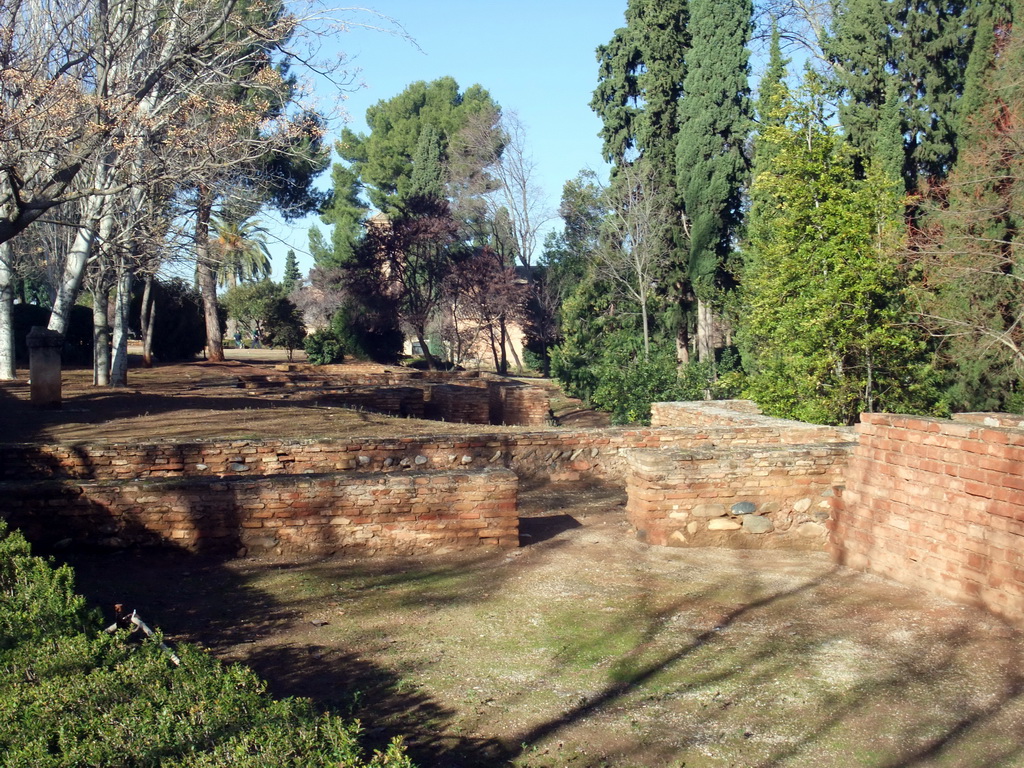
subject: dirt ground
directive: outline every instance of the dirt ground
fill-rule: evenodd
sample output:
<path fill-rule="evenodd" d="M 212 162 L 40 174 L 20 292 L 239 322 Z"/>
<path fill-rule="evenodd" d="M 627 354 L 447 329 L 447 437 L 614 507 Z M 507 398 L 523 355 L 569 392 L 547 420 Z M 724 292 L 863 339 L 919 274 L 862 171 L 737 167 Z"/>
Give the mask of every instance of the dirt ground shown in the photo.
<path fill-rule="evenodd" d="M 306 696 L 364 722 L 371 745 L 402 734 L 419 765 L 451 768 L 484 766 L 807 767 L 814 768 L 932 766 L 963 768 L 1024 766 L 1024 638 L 987 614 L 832 565 L 822 554 L 662 549 L 641 546 L 627 531 L 620 490 L 539 488 L 521 494 L 523 545 L 519 550 L 442 558 L 207 561 L 153 554 L 75 557 L 82 590 L 101 606 L 122 601 L 165 630 L 172 641 L 199 642 L 222 659 L 247 663 L 265 677 L 277 695 Z"/>
<path fill-rule="evenodd" d="M 973 768 L 1024 766 L 1024 637 L 987 614 L 832 565 L 822 554 L 650 548 L 635 541 L 626 525 L 620 488 L 521 488 L 521 548 L 436 558 L 279 560 L 254 558 L 225 561 L 149 553 L 71 556 L 83 592 L 104 609 L 123 602 L 175 642 L 199 642 L 220 658 L 254 666 L 277 695 L 301 695 L 363 721 L 371 745 L 403 734 L 418 765 L 450 768 L 509 765 L 531 768 L 563 766 L 897 768 L 910 765 Z M 468 429 L 463 425 L 397 420 L 292 401 L 262 400 L 231 383 L 243 366 L 264 365 L 265 361 L 234 359 L 221 366 L 184 366 L 133 372 L 130 393 L 93 390 L 84 379 L 71 382 L 64 412 L 29 413 L 24 384 L 0 386 L 0 410 L 7 439 L 141 439 L 182 437 L 391 434 Z M 566 403 L 564 411 L 586 419 L 586 413 Z"/>
<path fill-rule="evenodd" d="M 5 442 L 91 441 L 124 441 L 178 439 L 249 438 L 386 437 L 422 434 L 449 434 L 480 433 L 480 426 L 390 417 L 338 407 L 312 390 L 249 390 L 241 386 L 241 379 L 278 374 L 273 365 L 287 361 L 283 350 L 226 350 L 227 362 L 217 364 L 202 362 L 158 366 L 151 369 L 131 368 L 127 389 L 94 388 L 91 370 L 75 369 L 63 371 L 63 409 L 53 411 L 32 409 L 29 405 L 28 370 L 20 370 L 16 382 L 0 382 L 0 426 Z M 581 408 L 577 400 L 554 396 L 553 405 L 564 416 L 563 425 L 584 427 L 608 425 L 606 416 Z M 353 372 L 381 372 L 388 367 L 362 363 L 345 363 L 340 370 Z M 488 427 L 488 431 L 512 431 L 518 428 Z"/>

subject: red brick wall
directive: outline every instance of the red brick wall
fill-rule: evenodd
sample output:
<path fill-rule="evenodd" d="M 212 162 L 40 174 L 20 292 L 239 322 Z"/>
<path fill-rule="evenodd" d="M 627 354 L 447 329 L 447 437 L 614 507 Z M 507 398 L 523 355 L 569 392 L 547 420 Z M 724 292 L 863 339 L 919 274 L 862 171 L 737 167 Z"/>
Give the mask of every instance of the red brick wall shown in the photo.
<path fill-rule="evenodd" d="M 468 472 L 414 472 L 406 474 L 347 474 L 261 477 L 257 480 L 231 479 L 150 480 L 121 483 L 40 483 L 24 486 L 4 502 L 5 518 L 37 544 L 52 545 L 64 539 L 86 546 L 121 547 L 170 543 L 192 551 L 300 553 L 328 554 L 356 550 L 368 553 L 404 554 L 485 546 L 518 547 L 517 477 L 506 469 Z"/>
<path fill-rule="evenodd" d="M 836 501 L 830 547 L 839 563 L 872 571 L 953 599 L 977 603 L 1015 622 L 1024 621 L 1024 431 L 925 418 L 883 414 L 864 414 L 857 430 L 860 439 L 849 466 L 845 490 Z"/>
<path fill-rule="evenodd" d="M 817 550 L 824 549 L 834 487 L 841 484 L 852 443 L 823 446 L 793 446 L 753 449 L 734 448 L 715 452 L 687 452 L 672 450 L 640 450 L 632 452 L 627 479 L 627 515 L 641 541 L 661 546 Z"/>

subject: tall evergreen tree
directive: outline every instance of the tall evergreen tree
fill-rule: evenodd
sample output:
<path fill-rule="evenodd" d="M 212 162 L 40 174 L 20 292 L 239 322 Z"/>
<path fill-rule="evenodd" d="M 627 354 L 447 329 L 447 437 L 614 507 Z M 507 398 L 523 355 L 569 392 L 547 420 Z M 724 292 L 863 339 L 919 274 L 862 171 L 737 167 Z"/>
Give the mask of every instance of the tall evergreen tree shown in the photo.
<path fill-rule="evenodd" d="M 289 249 L 286 255 L 282 284 L 286 295 L 291 293 L 300 284 L 302 277 L 294 250 Z"/>
<path fill-rule="evenodd" d="M 1024 411 L 1024 306 L 1020 281 L 1024 270 L 1020 235 L 1024 227 L 1024 153 L 1020 150 L 1024 139 L 1024 86 L 1019 75 L 1024 67 L 1024 36 L 1021 32 L 1023 2 L 1014 2 L 1014 29 L 999 35 L 989 58 L 991 70 L 978 73 L 984 99 L 977 111 L 967 117 L 959 159 L 947 183 L 923 207 L 922 225 L 911 257 L 917 259 L 925 278 L 918 294 L 922 322 L 939 342 L 939 352 L 948 370 L 947 403 L 952 410 L 1001 410 Z"/>
<path fill-rule="evenodd" d="M 415 153 L 413 158 L 410 191 L 410 196 L 431 196 L 437 198 L 445 197 L 445 178 L 442 156 L 441 137 L 437 127 L 432 124 L 428 124 L 421 130 Z"/>
<path fill-rule="evenodd" d="M 701 361 L 712 357 L 711 305 L 721 284 L 722 266 L 733 247 L 733 239 L 741 218 L 741 196 L 749 171 L 743 147 L 752 126 L 751 105 L 747 80 L 749 75 L 749 52 L 746 46 L 751 34 L 753 7 L 750 0 L 693 0 L 690 5 L 691 49 L 685 83 L 685 96 L 680 104 L 676 164 L 678 187 L 689 227 L 689 276 L 698 300 L 698 354 Z"/>
<path fill-rule="evenodd" d="M 671 218 L 660 235 L 667 257 L 665 271 L 659 278 L 667 323 L 677 331 L 678 356 L 685 361 L 687 352 L 688 255 L 685 232 L 679 222 L 679 194 L 676 183 L 674 155 L 679 123 L 678 107 L 686 74 L 686 58 L 690 47 L 688 26 L 689 14 L 687 0 L 630 0 L 625 14 L 626 26 L 617 30 L 608 44 L 598 47 L 599 81 L 590 104 L 602 121 L 603 154 L 616 168 L 645 157 L 656 170 L 659 189 L 670 202 Z"/>
<path fill-rule="evenodd" d="M 944 178 L 955 159 L 959 118 L 958 102 L 964 90 L 964 77 L 972 47 L 975 0 L 839 0 L 833 32 L 825 50 L 834 66 L 841 96 L 840 119 L 849 140 L 856 149 L 862 164 L 875 159 L 885 104 L 891 88 L 895 89 L 902 108 L 906 187 L 916 190 L 919 178 Z"/>

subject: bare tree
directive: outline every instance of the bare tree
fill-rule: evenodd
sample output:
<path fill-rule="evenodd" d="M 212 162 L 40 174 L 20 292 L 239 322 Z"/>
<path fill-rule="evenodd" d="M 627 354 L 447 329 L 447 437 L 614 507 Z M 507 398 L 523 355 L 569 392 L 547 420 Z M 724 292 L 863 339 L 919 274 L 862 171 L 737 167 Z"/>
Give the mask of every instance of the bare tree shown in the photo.
<path fill-rule="evenodd" d="M 517 260 L 530 275 L 540 232 L 555 216 L 536 181 L 536 163 L 527 148 L 525 127 L 514 112 L 494 112 L 485 110 L 473 115 L 452 142 L 450 176 L 455 188 L 466 190 L 489 220 L 496 221 L 500 215 L 505 217 Z"/>
<path fill-rule="evenodd" d="M 191 178 L 182 170 L 200 167 L 208 180 L 210 168 L 238 163 L 268 150 L 267 142 L 285 136 L 286 110 L 266 108 L 281 99 L 283 78 L 273 64 L 274 57 L 309 63 L 322 75 L 338 71 L 332 64 L 315 62 L 303 42 L 311 34 L 340 26 L 313 1 L 289 5 L 243 3 L 233 0 L 204 3 L 177 0 L 0 0 L 0 243 L 10 240 L 59 204 L 81 199 L 80 224 L 55 293 L 49 328 L 63 333 L 105 215 L 105 199 L 137 186 Z M 0 273 L 0 350 L 10 346 L 11 266 L 6 255 Z M 249 119 L 259 112 L 279 123 L 232 134 L 231 152 L 222 152 L 225 133 L 198 116 L 219 115 L 221 126 Z M 240 86 L 251 95 L 241 116 L 230 92 Z"/>
<path fill-rule="evenodd" d="M 650 337 L 648 305 L 651 294 L 654 290 L 656 277 L 663 269 L 663 263 L 667 256 L 661 247 L 663 230 L 670 217 L 669 206 L 657 184 L 657 175 L 645 160 L 641 159 L 632 164 L 621 166 L 614 186 L 606 190 L 607 214 L 604 223 L 605 232 L 604 243 L 594 254 L 596 274 L 607 281 L 621 295 L 637 303 L 642 319 L 645 360 L 650 356 Z"/>

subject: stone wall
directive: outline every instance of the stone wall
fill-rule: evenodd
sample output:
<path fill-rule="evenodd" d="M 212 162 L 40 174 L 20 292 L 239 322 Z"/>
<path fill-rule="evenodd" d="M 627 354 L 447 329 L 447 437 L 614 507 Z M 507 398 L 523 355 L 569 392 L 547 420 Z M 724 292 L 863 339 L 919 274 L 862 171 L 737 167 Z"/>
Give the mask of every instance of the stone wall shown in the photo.
<path fill-rule="evenodd" d="M 977 603 L 1017 623 L 1024 618 L 1024 429 L 984 425 L 992 421 L 991 413 L 961 417 L 961 423 L 935 419 L 883 414 L 864 414 L 858 429 L 859 441 L 848 468 L 846 488 L 836 500 L 830 548 L 838 563 L 867 570 L 957 600 Z"/>
<path fill-rule="evenodd" d="M 673 450 L 638 450 L 631 452 L 626 484 L 628 517 L 639 539 L 651 544 L 664 546 L 823 550 L 827 539 L 827 528 L 835 487 L 841 485 L 852 443 L 816 446 L 787 446 L 692 452 Z"/>
<path fill-rule="evenodd" d="M 251 480 L 187 479 L 97 483 L 47 482 L 25 485 L 3 503 L 7 522 L 22 529 L 34 543 L 51 546 L 64 539 L 85 546 L 118 547 L 174 544 L 190 551 L 238 554 L 248 552 L 331 554 L 340 551 L 373 554 L 408 554 L 486 546 L 513 548 L 518 546 L 517 477 L 509 470 L 495 469 L 471 472 L 413 472 L 406 474 L 270 475 Z"/>

